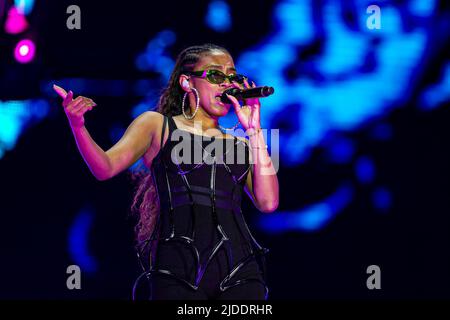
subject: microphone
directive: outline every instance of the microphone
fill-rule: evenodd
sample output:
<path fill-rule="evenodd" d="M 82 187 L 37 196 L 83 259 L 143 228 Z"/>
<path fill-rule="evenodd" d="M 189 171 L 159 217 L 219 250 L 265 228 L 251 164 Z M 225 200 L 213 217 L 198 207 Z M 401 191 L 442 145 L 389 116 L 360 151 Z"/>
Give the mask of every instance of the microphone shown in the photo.
<path fill-rule="evenodd" d="M 255 98 L 266 97 L 274 93 L 274 87 L 264 86 L 262 87 L 258 87 L 245 89 L 231 88 L 224 91 L 220 98 L 223 103 L 232 103 L 228 98 L 226 95 L 227 94 L 231 95 L 241 100 L 252 98 Z"/>

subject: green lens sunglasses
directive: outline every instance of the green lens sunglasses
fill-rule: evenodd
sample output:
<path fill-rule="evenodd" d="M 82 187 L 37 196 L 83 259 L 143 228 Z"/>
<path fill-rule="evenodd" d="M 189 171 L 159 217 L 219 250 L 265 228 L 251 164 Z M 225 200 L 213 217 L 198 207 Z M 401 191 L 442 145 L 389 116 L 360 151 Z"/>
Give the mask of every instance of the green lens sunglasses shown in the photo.
<path fill-rule="evenodd" d="M 202 78 L 213 84 L 221 84 L 226 81 L 227 78 L 230 83 L 235 82 L 236 82 L 240 84 L 244 84 L 244 80 L 248 79 L 248 78 L 242 75 L 238 74 L 233 74 L 228 76 L 222 72 L 221 71 L 212 69 L 207 69 L 209 70 L 192 71 L 187 73 L 190 75 Z"/>

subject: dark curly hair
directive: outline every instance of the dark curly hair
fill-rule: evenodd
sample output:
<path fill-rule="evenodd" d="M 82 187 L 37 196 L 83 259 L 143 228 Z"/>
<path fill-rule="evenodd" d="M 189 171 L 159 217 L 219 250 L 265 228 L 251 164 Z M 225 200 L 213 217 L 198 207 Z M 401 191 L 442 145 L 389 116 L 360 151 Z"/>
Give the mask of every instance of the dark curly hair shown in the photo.
<path fill-rule="evenodd" d="M 153 232 L 159 211 L 159 201 L 156 187 L 150 170 L 141 166 L 141 170 L 135 170 L 132 174 L 132 179 L 136 184 L 136 189 L 131 207 L 132 213 L 138 215 L 139 220 L 135 228 L 136 239 L 138 248 L 148 240 Z M 179 76 L 185 72 L 192 71 L 196 63 L 204 56 L 213 51 L 220 51 L 229 54 L 228 50 L 222 47 L 212 44 L 202 44 L 204 45 L 192 46 L 184 49 L 178 56 L 167 86 L 163 90 L 156 108 L 156 111 L 166 116 L 175 116 L 182 113 L 181 105 L 184 92 L 179 84 Z"/>

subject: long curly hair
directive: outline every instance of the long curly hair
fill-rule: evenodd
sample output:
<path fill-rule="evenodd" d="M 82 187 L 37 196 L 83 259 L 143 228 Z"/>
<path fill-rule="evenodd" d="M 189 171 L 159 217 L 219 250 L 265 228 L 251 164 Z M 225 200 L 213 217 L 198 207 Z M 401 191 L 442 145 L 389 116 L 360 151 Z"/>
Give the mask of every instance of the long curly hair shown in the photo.
<path fill-rule="evenodd" d="M 133 171 L 132 175 L 132 179 L 136 185 L 135 192 L 131 207 L 132 213 L 137 215 L 139 219 L 135 229 L 135 234 L 138 248 L 148 240 L 152 234 L 160 211 L 158 194 L 153 177 L 150 170 L 141 167 L 141 169 Z M 183 50 L 178 56 L 167 86 L 163 90 L 156 108 L 156 111 L 166 116 L 175 116 L 182 113 L 181 105 L 184 92 L 179 84 L 179 76 L 185 72 L 193 71 L 195 64 L 204 56 L 213 51 L 220 51 L 229 54 L 227 49 L 210 43 L 201 45 L 189 47 Z"/>

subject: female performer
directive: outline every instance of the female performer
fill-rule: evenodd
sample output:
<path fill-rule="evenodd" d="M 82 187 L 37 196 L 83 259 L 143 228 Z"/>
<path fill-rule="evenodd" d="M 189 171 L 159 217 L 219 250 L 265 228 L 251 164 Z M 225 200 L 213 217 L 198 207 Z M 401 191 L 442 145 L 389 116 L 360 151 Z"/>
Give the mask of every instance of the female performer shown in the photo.
<path fill-rule="evenodd" d="M 106 152 L 94 142 L 85 126 L 84 114 L 97 105 L 90 99 L 80 96 L 73 100 L 73 92 L 54 85 L 55 90 L 64 99 L 63 106 L 77 143 L 78 148 L 93 175 L 99 180 L 109 179 L 128 168 L 141 158 L 148 169 L 146 175 L 142 178 L 133 202 L 133 207 L 139 211 L 140 219 L 136 228 L 138 253 L 144 272 L 135 285 L 145 276 L 150 281 L 151 299 L 159 300 L 244 299 L 260 300 L 267 299 L 268 290 L 266 285 L 263 254 L 267 251 L 259 245 L 249 231 L 241 210 L 241 197 L 244 189 L 259 211 L 266 213 L 274 212 L 278 205 L 278 180 L 264 140 L 260 122 L 260 104 L 257 98 L 245 100 L 243 107 L 235 97 L 227 95 L 231 104 L 223 103 L 220 98 L 223 92 L 231 87 L 250 88 L 247 77 L 237 74 L 231 54 L 224 48 L 210 44 L 188 47 L 179 54 L 168 84 L 160 97 L 157 110 L 144 112 L 132 122 L 120 140 Z M 227 114 L 232 104 L 248 139 L 225 133 L 226 129 L 219 125 L 219 118 Z"/>

